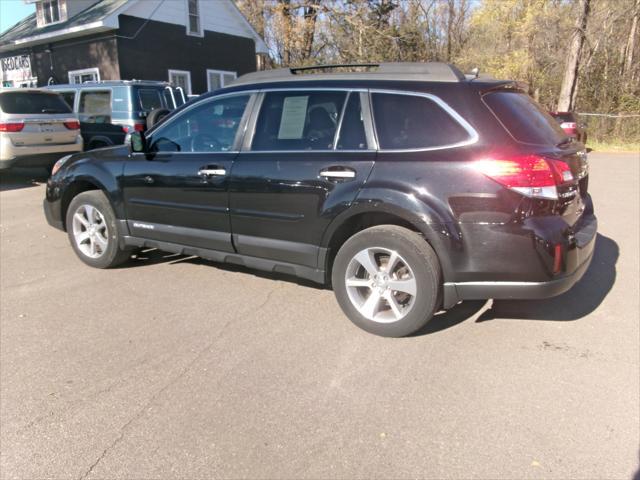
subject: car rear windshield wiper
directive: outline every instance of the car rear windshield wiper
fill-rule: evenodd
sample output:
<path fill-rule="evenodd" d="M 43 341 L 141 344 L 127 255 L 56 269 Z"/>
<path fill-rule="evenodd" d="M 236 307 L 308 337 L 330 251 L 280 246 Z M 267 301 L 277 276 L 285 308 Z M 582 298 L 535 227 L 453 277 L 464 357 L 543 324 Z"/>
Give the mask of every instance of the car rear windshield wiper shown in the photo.
<path fill-rule="evenodd" d="M 571 137 L 565 137 L 562 141 L 557 144 L 556 147 L 561 147 L 568 144 L 573 142 L 575 140 Z"/>
<path fill-rule="evenodd" d="M 67 113 L 57 109 L 45 108 L 41 110 L 41 113 L 56 114 Z"/>

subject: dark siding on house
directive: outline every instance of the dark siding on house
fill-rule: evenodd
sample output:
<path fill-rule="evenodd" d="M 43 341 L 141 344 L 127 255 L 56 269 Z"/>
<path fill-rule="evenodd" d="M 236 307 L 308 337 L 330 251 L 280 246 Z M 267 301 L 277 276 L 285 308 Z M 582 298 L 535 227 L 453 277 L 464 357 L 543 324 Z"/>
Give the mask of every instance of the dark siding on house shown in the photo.
<path fill-rule="evenodd" d="M 191 71 L 192 92 L 197 95 L 207 91 L 206 69 L 212 69 L 234 71 L 239 75 L 256 70 L 255 44 L 253 39 L 206 31 L 204 37 L 187 36 L 185 27 L 162 22 L 150 21 L 142 28 L 135 38 L 122 38 L 135 36 L 146 20 L 121 14 L 119 18 L 120 27 L 117 40 L 120 74 L 123 79 L 168 80 L 168 69 Z"/>
<path fill-rule="evenodd" d="M 68 71 L 98 67 L 102 80 L 120 79 L 117 50 L 117 43 L 113 33 L 108 33 L 56 42 L 48 45 L 39 45 L 31 48 L 32 73 L 38 77 L 38 86 L 45 86 L 52 75 L 57 83 L 68 83 Z M 46 52 L 47 47 L 51 49 L 51 54 Z M 11 55 L 17 54 L 11 51 Z M 53 62 L 53 70 L 50 68 Z"/>

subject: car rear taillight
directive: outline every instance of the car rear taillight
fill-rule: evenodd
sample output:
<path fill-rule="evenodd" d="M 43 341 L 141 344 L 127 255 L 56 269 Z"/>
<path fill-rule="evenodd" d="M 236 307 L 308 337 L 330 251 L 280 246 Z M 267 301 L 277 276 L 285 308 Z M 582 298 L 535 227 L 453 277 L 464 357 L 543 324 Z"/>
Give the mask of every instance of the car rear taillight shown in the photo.
<path fill-rule="evenodd" d="M 568 164 L 563 161 L 545 158 L 537 155 L 523 155 L 506 158 L 491 158 L 475 161 L 475 169 L 493 180 L 512 190 L 528 197 L 550 199 L 558 199 L 557 187 L 574 179 Z"/>
<path fill-rule="evenodd" d="M 144 124 L 137 123 L 132 126 L 127 125 L 123 126 L 122 127 L 123 132 L 127 133 L 136 132 L 143 132 L 145 128 Z"/>
<path fill-rule="evenodd" d="M 18 132 L 22 131 L 25 125 L 24 122 L 0 122 L 0 132 Z"/>
<path fill-rule="evenodd" d="M 70 130 L 78 130 L 80 129 L 80 125 L 79 121 L 67 121 L 63 123 L 65 127 Z"/>

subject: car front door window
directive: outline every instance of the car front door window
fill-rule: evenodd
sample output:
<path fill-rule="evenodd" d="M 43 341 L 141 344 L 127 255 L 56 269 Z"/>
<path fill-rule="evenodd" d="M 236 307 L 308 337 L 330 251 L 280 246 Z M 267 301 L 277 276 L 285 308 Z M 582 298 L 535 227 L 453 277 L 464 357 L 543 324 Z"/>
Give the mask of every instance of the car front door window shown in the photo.
<path fill-rule="evenodd" d="M 150 148 L 151 152 L 185 152 L 190 153 L 227 152 L 233 149 L 236 135 L 249 99 L 250 95 L 237 95 L 207 102 L 199 106 L 194 107 L 161 127 L 153 134 Z"/>

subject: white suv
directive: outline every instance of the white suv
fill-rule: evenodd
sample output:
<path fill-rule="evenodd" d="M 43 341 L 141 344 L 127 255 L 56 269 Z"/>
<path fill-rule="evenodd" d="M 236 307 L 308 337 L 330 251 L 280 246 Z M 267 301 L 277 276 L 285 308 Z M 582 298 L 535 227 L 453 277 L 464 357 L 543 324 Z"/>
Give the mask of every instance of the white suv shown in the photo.
<path fill-rule="evenodd" d="M 62 156 L 84 150 L 78 119 L 61 96 L 54 92 L 35 89 L 0 89 L 0 170 L 7 169 L 13 166 L 51 166 Z"/>

